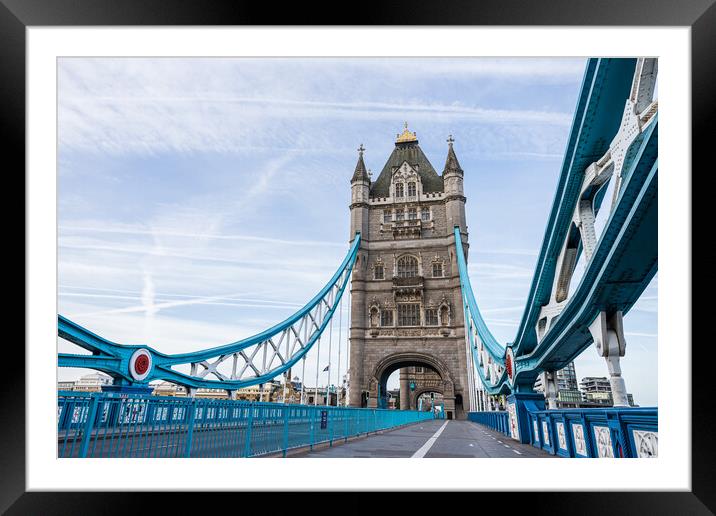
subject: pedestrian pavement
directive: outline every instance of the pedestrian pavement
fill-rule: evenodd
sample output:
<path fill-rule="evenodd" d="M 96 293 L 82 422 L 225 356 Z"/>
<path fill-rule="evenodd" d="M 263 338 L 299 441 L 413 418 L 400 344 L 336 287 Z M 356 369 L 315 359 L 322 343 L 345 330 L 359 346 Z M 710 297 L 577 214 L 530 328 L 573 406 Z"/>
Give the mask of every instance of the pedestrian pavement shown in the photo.
<path fill-rule="evenodd" d="M 519 458 L 554 458 L 554 456 L 530 445 L 522 444 L 500 433 L 473 422 L 461 420 L 431 420 L 396 429 L 351 440 L 346 443 L 339 442 L 330 447 L 295 453 L 292 457 L 320 458 L 324 457 L 343 458 L 375 457 L 386 458 Z"/>

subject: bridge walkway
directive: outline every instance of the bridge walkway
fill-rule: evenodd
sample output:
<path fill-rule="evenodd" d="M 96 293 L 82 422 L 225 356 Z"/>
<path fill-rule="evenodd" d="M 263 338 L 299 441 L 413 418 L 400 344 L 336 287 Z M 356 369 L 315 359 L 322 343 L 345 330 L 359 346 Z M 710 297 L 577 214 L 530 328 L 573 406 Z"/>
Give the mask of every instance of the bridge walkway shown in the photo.
<path fill-rule="evenodd" d="M 311 457 L 356 458 L 360 457 L 405 458 L 555 458 L 551 455 L 529 445 L 522 444 L 490 429 L 469 421 L 453 420 L 449 421 L 439 420 L 431 420 L 351 441 L 329 447 L 296 453 L 291 457 Z"/>

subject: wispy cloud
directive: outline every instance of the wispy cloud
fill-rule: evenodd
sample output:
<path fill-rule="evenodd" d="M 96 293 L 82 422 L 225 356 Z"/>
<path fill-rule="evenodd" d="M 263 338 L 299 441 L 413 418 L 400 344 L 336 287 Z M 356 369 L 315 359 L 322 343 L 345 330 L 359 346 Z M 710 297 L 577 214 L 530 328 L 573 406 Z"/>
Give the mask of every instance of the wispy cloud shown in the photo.
<path fill-rule="evenodd" d="M 142 304 L 140 308 L 144 311 L 146 316 L 151 318 L 156 313 L 157 313 L 162 306 L 156 304 L 154 297 L 154 284 L 152 280 L 151 274 L 145 272 L 144 279 L 144 287 L 141 294 L 141 298 Z"/>
<path fill-rule="evenodd" d="M 306 59 L 258 61 L 254 60 L 86 59 L 62 59 L 59 68 L 59 138 L 63 148 L 105 153 L 220 152 L 246 152 L 258 149 L 304 152 L 308 149 L 320 151 L 308 136 L 323 128 L 322 137 L 333 140 L 324 150 L 336 147 L 338 133 L 334 131 L 349 122 L 393 124 L 406 118 L 423 125 L 454 124 L 520 125 L 526 133 L 530 127 L 557 126 L 562 134 L 571 121 L 569 110 L 510 108 L 463 100 L 442 101 L 435 98 L 434 90 L 444 84 L 446 73 L 454 80 L 535 80 L 548 78 L 552 81 L 574 82 L 582 74 L 583 60 L 567 60 L 441 59 L 416 61 L 408 59 L 336 60 Z M 550 157 L 558 152 L 535 152 L 528 149 L 512 149 L 526 153 L 525 157 Z M 418 86 L 426 90 L 414 98 L 401 98 L 406 89 Z M 373 81 L 367 84 L 363 78 L 368 69 Z M 369 98 L 382 91 L 382 99 Z M 291 87 L 286 86 L 286 76 L 291 77 Z M 548 135 L 550 131 L 544 129 L 536 134 Z M 415 82 L 414 74 L 420 75 L 420 82 Z"/>
<path fill-rule="evenodd" d="M 395 135 L 407 119 L 436 170 L 440 170 L 446 151 L 445 137 L 452 132 L 465 179 L 470 246 L 469 269 L 477 300 L 494 335 L 503 343 L 511 340 L 519 323 L 554 190 L 585 60 L 581 59 L 105 59 L 70 58 L 59 61 L 59 311 L 114 341 L 132 343 L 145 342 L 166 353 L 178 353 L 219 345 L 252 335 L 284 319 L 314 295 L 330 277 L 347 250 L 351 177 L 359 143 L 366 144 L 366 164 L 377 173 L 392 150 Z M 646 385 L 654 379 L 640 376 L 634 361 L 651 360 L 656 340 L 656 285 L 655 281 L 624 322 L 632 346 L 622 361 L 628 385 Z M 585 352 L 577 369 L 581 375 L 606 375 L 604 360 Z M 315 379 L 314 363 L 307 366 L 308 378 Z"/>

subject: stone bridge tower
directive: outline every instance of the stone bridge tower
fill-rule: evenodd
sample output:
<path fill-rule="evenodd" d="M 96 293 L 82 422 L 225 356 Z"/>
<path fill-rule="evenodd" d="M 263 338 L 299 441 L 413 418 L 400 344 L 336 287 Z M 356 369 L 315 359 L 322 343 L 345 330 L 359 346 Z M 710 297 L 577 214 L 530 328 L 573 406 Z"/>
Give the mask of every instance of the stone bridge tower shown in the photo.
<path fill-rule="evenodd" d="M 357 165 L 351 181 L 351 241 L 357 231 L 361 231 L 361 243 L 352 279 L 350 374 L 350 406 L 384 407 L 386 403 L 388 377 L 396 370 L 401 369 L 401 409 L 414 408 L 417 395 L 428 392 L 443 394 L 447 418 L 464 418 L 469 407 L 464 321 L 453 229 L 459 225 L 467 256 L 467 233 L 463 187 L 463 173 L 454 151 L 452 136 L 448 140 L 447 157 L 442 175 L 437 173 L 419 146 L 416 134 L 407 130 L 407 122 L 403 133 L 398 135 L 392 153 L 374 183 L 366 170 L 361 144 Z M 412 379 L 412 392 L 407 390 L 408 378 Z"/>

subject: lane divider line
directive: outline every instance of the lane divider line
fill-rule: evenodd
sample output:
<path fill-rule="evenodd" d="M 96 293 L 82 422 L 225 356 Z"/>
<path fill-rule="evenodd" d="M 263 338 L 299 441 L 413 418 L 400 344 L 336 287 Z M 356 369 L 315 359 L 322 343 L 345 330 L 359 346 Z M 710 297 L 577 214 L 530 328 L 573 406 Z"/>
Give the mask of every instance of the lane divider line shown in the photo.
<path fill-rule="evenodd" d="M 434 444 L 449 422 L 447 419 L 442 426 L 437 430 L 433 436 L 429 438 L 427 442 L 410 457 L 412 458 L 423 458 Z"/>

